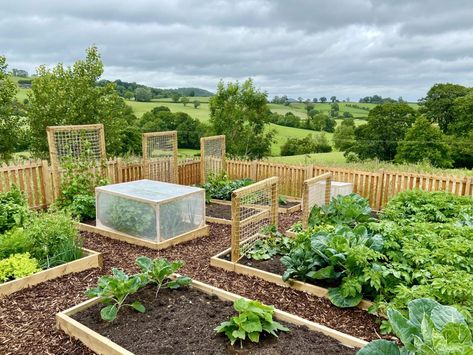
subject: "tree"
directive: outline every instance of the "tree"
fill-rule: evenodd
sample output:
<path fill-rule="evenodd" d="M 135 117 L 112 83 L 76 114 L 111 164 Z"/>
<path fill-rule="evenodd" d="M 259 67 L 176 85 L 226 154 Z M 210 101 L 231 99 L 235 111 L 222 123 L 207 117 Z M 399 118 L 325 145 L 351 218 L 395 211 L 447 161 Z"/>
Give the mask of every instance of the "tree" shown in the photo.
<path fill-rule="evenodd" d="M 324 133 L 321 134 L 316 134 L 314 137 L 310 134 L 303 138 L 288 138 L 281 148 L 281 156 L 288 156 L 305 154 L 316 153 L 323 153 L 333 151 Z"/>
<path fill-rule="evenodd" d="M 335 103 L 337 100 L 336 96 L 332 96 L 330 99 L 332 103 Z"/>
<path fill-rule="evenodd" d="M 299 103 L 301 103 L 305 100 L 301 97 L 297 97 L 299 98 L 297 99 Z"/>
<path fill-rule="evenodd" d="M 473 131 L 470 131 L 467 135 L 458 137 L 454 136 L 447 136 L 447 140 L 451 149 L 451 155 L 454 162 L 453 164 L 455 168 L 462 168 L 473 169 Z"/>
<path fill-rule="evenodd" d="M 180 102 L 185 106 L 189 103 L 190 99 L 184 96 L 180 98 Z"/>
<path fill-rule="evenodd" d="M 367 124 L 359 126 L 355 129 L 355 137 L 356 143 L 349 149 L 358 155 L 361 159 L 376 158 L 385 161 L 393 160 L 396 154 L 398 144 L 404 137 L 407 131 L 412 125 L 416 118 L 416 111 L 405 103 L 396 103 L 385 103 L 377 106 L 369 112 Z"/>
<path fill-rule="evenodd" d="M 143 102 L 147 102 L 151 101 L 152 97 L 152 93 L 150 89 L 146 87 L 139 87 L 137 88 L 136 88 L 134 96 L 136 101 Z"/>
<path fill-rule="evenodd" d="M 347 111 L 344 111 L 343 113 L 343 117 L 346 118 L 353 118 L 353 114 Z"/>
<path fill-rule="evenodd" d="M 468 94 L 459 98 L 455 99 L 453 107 L 453 119 L 448 126 L 448 130 L 450 134 L 457 136 L 465 136 L 469 134 L 469 132 L 473 131 L 473 90 L 470 90 Z"/>
<path fill-rule="evenodd" d="M 317 103 L 318 101 L 318 99 L 314 97 L 312 100 L 313 103 Z"/>
<path fill-rule="evenodd" d="M 129 91 L 126 91 L 124 95 L 124 98 L 128 100 L 132 100 L 134 97 L 134 96 L 133 92 Z"/>
<path fill-rule="evenodd" d="M 15 115 L 15 106 L 17 89 L 16 85 L 7 73 L 7 64 L 5 56 L 0 56 L 0 160 L 8 160 L 13 152 L 18 138 L 19 124 L 19 119 L 17 115 Z"/>
<path fill-rule="evenodd" d="M 89 47 L 86 52 L 86 59 L 75 62 L 73 66 L 65 67 L 60 63 L 50 70 L 43 65 L 37 69 L 37 76 L 33 81 L 32 88 L 28 95 L 30 103 L 28 111 L 28 117 L 31 139 L 31 149 L 35 156 L 48 157 L 48 146 L 46 136 L 46 127 L 57 125 L 74 125 L 104 123 L 105 130 L 107 153 L 112 154 L 120 154 L 129 150 L 123 141 L 121 133 L 126 127 L 135 123 L 136 118 L 133 114 L 132 110 L 116 92 L 114 83 L 107 83 L 102 86 L 96 86 L 97 81 L 103 73 L 103 65 L 96 47 Z"/>
<path fill-rule="evenodd" d="M 420 101 L 420 105 L 419 112 L 424 114 L 430 122 L 437 123 L 442 131 L 445 133 L 449 133 L 449 127 L 455 120 L 454 103 L 456 99 L 467 95 L 469 89 L 463 86 L 449 83 L 444 84 L 442 83 L 437 83 L 428 92 L 425 98 Z"/>
<path fill-rule="evenodd" d="M 176 92 L 172 94 L 171 98 L 174 103 L 175 103 L 179 102 L 180 96 L 180 94 Z"/>
<path fill-rule="evenodd" d="M 339 107 L 338 103 L 334 102 L 331 105 L 331 107 L 330 116 L 334 118 L 338 118 L 339 114 Z"/>
<path fill-rule="evenodd" d="M 399 144 L 395 158 L 397 162 L 419 163 L 417 162 L 427 161 L 434 166 L 442 168 L 448 168 L 452 167 L 453 159 L 451 158 L 450 149 L 441 131 L 438 127 L 434 126 L 424 117 L 419 117 L 411 128 L 407 132 L 403 140 Z"/>
<path fill-rule="evenodd" d="M 209 104 L 210 110 L 210 121 L 215 134 L 224 134 L 226 138 L 227 152 L 232 155 L 248 157 L 252 159 L 259 158 L 270 154 L 272 141 L 274 136 L 274 132 L 267 129 L 269 122 L 269 110 L 267 104 L 267 94 L 256 89 L 251 79 L 249 79 L 242 84 L 229 82 L 226 86 L 222 81 L 219 82 L 216 94 L 210 98 Z"/>
<path fill-rule="evenodd" d="M 201 104 L 199 100 L 194 100 L 193 102 L 194 108 L 195 108 L 197 109 Z"/>
<path fill-rule="evenodd" d="M 327 98 L 325 97 L 321 97 L 320 100 L 320 102 L 325 103 L 327 100 Z"/>
<path fill-rule="evenodd" d="M 191 117 L 187 114 L 181 112 L 171 113 L 167 107 L 160 106 L 154 108 L 149 112 L 145 113 L 142 117 L 139 124 L 142 132 L 153 132 L 175 130 L 178 132 L 178 145 L 183 148 L 198 149 L 200 146 L 200 138 L 206 135 L 207 127 L 198 120 Z"/>
<path fill-rule="evenodd" d="M 336 128 L 333 137 L 334 147 L 340 151 L 348 151 L 352 147 L 355 142 L 355 126 L 345 125 L 341 124 Z"/>

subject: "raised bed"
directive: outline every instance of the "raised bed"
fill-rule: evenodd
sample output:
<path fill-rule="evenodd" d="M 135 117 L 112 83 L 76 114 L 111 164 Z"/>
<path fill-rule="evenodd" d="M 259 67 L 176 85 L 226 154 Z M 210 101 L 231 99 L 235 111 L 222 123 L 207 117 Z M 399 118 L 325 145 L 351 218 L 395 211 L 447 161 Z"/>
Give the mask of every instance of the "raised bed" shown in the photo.
<path fill-rule="evenodd" d="M 31 275 L 0 284 L 0 297 L 13 293 L 25 288 L 50 280 L 72 273 L 79 272 L 93 268 L 102 267 L 103 263 L 102 254 L 94 251 L 83 248 L 84 256 L 76 260 L 41 271 Z"/>
<path fill-rule="evenodd" d="M 279 207 L 278 212 L 284 214 L 292 213 L 295 212 L 300 211 L 302 207 L 301 200 L 295 199 L 289 199 L 288 197 L 286 204 L 283 204 L 279 203 Z"/>
<path fill-rule="evenodd" d="M 215 354 L 232 353 L 240 353 L 239 347 L 230 348 L 224 335 L 214 333 L 214 328 L 234 314 L 232 306 L 228 301 L 234 301 L 242 297 L 194 280 L 190 289 L 162 290 L 155 301 L 155 288 L 140 290 L 142 300 L 150 297 L 146 313 L 142 314 L 125 309 L 113 323 L 106 324 L 99 318 L 99 297 L 89 300 L 56 315 L 56 325 L 70 336 L 79 340 L 94 352 L 102 354 L 165 353 L 174 353 L 178 352 L 203 354 L 211 352 Z M 331 353 L 354 354 L 356 349 L 367 345 L 365 341 L 277 309 L 274 314 L 277 320 L 285 323 L 292 330 L 288 333 L 280 333 L 278 338 L 267 338 L 263 337 L 259 345 L 248 344 L 248 349 L 258 353 L 282 353 L 276 348 L 284 345 L 284 352 L 298 348 L 301 352 L 314 353 L 327 349 Z M 149 325 L 142 320 L 149 319 Z M 242 353 L 247 353 L 244 348 Z"/>
<path fill-rule="evenodd" d="M 229 248 L 211 258 L 210 262 L 211 266 L 218 267 L 230 272 L 234 272 L 245 275 L 258 277 L 264 280 L 281 286 L 293 288 L 297 290 L 307 292 L 313 295 L 320 297 L 328 298 L 328 290 L 327 288 L 296 280 L 290 278 L 289 282 L 282 281 L 282 274 L 279 274 L 262 270 L 252 266 L 245 265 L 239 262 L 233 262 L 230 260 L 231 248 Z M 357 307 L 366 311 L 372 305 L 372 302 L 363 299 Z M 250 243 L 251 241 L 261 237 L 262 236 L 256 235 L 246 240 L 242 243 Z"/>
<path fill-rule="evenodd" d="M 209 226 L 205 225 L 190 232 L 179 235 L 161 242 L 157 242 L 136 237 L 109 229 L 95 226 L 92 221 L 92 224 L 84 223 L 79 223 L 78 227 L 80 231 L 100 234 L 100 235 L 128 243 L 146 247 L 157 250 L 164 249 L 180 243 L 186 242 L 198 238 L 209 235 Z"/>
<path fill-rule="evenodd" d="M 230 225 L 232 224 L 232 213 L 231 209 L 232 205 L 231 201 L 219 200 L 213 199 L 208 203 L 206 205 L 206 222 L 211 223 Z M 252 206 L 250 213 L 250 215 L 255 215 L 265 210 L 265 209 L 260 206 Z"/>

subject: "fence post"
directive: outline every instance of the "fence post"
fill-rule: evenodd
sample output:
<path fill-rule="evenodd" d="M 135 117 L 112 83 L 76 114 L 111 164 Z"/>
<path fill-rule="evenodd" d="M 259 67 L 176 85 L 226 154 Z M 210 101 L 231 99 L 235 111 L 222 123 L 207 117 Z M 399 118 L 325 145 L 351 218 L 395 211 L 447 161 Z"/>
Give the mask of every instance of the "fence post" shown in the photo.
<path fill-rule="evenodd" d="M 376 200 L 376 204 L 375 205 L 378 211 L 382 209 L 385 191 L 384 190 L 384 184 L 385 172 L 382 168 L 379 172 L 379 180 L 377 188 Z"/>
<path fill-rule="evenodd" d="M 258 162 L 257 160 L 253 160 L 251 161 L 250 170 L 250 177 L 253 181 L 257 181 L 257 172 Z"/>
<path fill-rule="evenodd" d="M 47 160 L 42 160 L 41 163 L 41 171 L 42 179 L 41 177 L 42 188 L 44 195 L 43 199 L 46 206 L 49 206 L 53 201 L 52 190 L 51 181 L 51 177 Z"/>
<path fill-rule="evenodd" d="M 124 182 L 122 166 L 122 160 L 121 158 L 117 158 L 116 163 L 117 175 L 117 183 L 121 183 Z"/>
<path fill-rule="evenodd" d="M 232 205 L 231 209 L 232 213 L 231 240 L 231 262 L 237 262 L 240 257 L 240 216 L 240 197 L 235 195 L 235 193 L 232 193 Z"/>

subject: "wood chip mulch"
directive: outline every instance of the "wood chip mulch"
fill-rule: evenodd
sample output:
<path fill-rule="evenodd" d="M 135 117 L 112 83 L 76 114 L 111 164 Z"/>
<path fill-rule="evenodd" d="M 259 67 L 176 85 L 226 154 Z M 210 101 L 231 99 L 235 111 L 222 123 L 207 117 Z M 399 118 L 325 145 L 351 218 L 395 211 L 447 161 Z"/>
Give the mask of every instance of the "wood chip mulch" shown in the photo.
<path fill-rule="evenodd" d="M 208 284 L 254 299 L 258 299 L 265 303 L 274 305 L 280 309 L 366 340 L 378 339 L 378 319 L 364 311 L 357 309 L 340 309 L 332 305 L 328 300 L 310 295 L 306 293 L 275 285 L 256 278 L 227 272 L 218 268 L 210 267 L 209 262 L 210 258 L 230 246 L 230 226 L 213 224 L 210 235 L 166 250 L 156 251 L 103 237 L 96 234 L 84 233 L 85 247 L 103 253 L 104 257 L 104 268 L 89 270 L 55 279 L 21 291 L 0 299 L 0 354 L 91 354 L 89 350 L 78 341 L 71 339 L 55 327 L 55 314 L 87 299 L 84 295 L 84 291 L 95 284 L 99 276 L 110 272 L 112 267 L 118 267 L 130 272 L 138 271 L 133 262 L 138 255 L 146 255 L 153 258 L 162 257 L 185 260 L 186 264 L 181 273 Z M 300 211 L 289 215 L 280 215 L 280 230 L 285 230 L 300 217 Z"/>

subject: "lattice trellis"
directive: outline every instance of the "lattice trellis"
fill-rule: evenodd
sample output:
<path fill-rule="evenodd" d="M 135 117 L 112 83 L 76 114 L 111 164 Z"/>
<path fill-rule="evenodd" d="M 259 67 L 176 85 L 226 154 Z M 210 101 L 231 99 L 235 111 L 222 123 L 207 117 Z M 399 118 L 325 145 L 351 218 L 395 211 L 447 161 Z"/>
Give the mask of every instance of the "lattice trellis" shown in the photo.
<path fill-rule="evenodd" d="M 225 143 L 225 135 L 218 135 L 220 136 L 203 137 L 200 142 L 201 164 L 201 182 L 202 184 L 206 182 L 209 175 L 218 175 L 226 171 L 225 150 L 226 150 Z"/>
<path fill-rule="evenodd" d="M 312 209 L 315 205 L 320 206 L 330 203 L 331 195 L 331 189 L 332 173 L 326 173 L 310 179 L 305 180 L 303 186 L 302 207 L 303 215 L 302 217 L 303 227 L 307 229 L 309 216 Z"/>
<path fill-rule="evenodd" d="M 252 243 L 243 243 L 251 238 L 259 235 L 264 228 L 273 225 L 277 227 L 278 219 L 278 177 L 272 177 L 242 188 L 235 190 L 232 194 L 232 229 L 231 256 L 232 262 L 236 262 L 244 255 L 246 250 L 251 247 Z"/>
<path fill-rule="evenodd" d="M 85 153 L 89 157 L 98 161 L 106 159 L 104 128 L 102 124 L 92 124 L 90 125 L 52 126 L 47 127 L 47 133 L 53 178 L 54 190 L 55 199 L 59 196 L 61 179 L 61 164 L 64 159 L 69 158 L 79 158 Z"/>
<path fill-rule="evenodd" d="M 144 178 L 153 180 L 174 183 L 179 183 L 178 168 L 178 154 L 177 131 L 167 131 L 163 132 L 144 133 L 142 143 L 144 167 Z"/>

